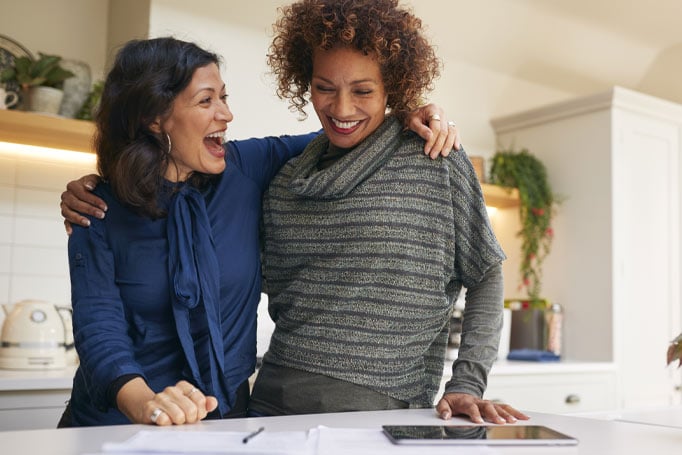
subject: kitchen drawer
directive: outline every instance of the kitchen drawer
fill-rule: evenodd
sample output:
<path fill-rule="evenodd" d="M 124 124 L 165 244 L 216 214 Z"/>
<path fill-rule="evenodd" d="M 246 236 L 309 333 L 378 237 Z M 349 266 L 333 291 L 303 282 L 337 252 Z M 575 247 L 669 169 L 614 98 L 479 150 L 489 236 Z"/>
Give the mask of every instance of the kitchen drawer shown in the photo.
<path fill-rule="evenodd" d="M 70 390 L 45 390 L 0 392 L 0 431 L 56 428 L 58 422 L 65 408 L 66 402 L 70 397 Z"/>
<path fill-rule="evenodd" d="M 570 373 L 563 372 L 555 374 L 509 375 L 491 375 L 484 398 L 495 401 L 505 402 L 520 410 L 556 413 L 570 413 L 607 410 L 616 408 L 616 381 L 614 372 L 592 372 Z"/>

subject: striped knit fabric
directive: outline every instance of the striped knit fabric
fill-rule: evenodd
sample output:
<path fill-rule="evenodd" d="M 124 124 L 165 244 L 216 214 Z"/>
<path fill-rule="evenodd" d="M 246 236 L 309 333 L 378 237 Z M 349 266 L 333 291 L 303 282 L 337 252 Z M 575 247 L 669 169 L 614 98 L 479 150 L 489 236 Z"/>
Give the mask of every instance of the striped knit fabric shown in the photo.
<path fill-rule="evenodd" d="M 490 227 L 479 183 L 464 152 L 451 153 L 448 158 L 432 160 L 422 154 L 424 142 L 411 133 L 404 133 L 397 119 L 389 117 L 372 136 L 328 168 L 319 171 L 316 164 L 329 145 L 325 134 L 315 139 L 301 156 L 288 162 L 272 182 L 264 200 L 264 245 L 263 268 L 272 316 L 277 325 L 264 361 L 349 381 L 417 406 L 431 406 L 442 375 L 449 323 L 454 299 L 462 286 L 474 286 L 490 268 L 505 257 Z M 497 310 L 502 302 L 486 302 Z"/>

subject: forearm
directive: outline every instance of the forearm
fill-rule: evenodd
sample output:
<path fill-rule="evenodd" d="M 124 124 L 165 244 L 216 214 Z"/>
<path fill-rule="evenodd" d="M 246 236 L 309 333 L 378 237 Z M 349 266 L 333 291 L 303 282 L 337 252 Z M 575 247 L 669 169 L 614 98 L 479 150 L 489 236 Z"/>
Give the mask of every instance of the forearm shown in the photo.
<path fill-rule="evenodd" d="M 144 413 L 145 409 L 144 404 L 154 399 L 155 393 L 141 377 L 136 377 L 123 385 L 120 389 L 116 397 L 116 403 L 119 410 L 133 423 L 146 423 L 147 417 Z"/>
<path fill-rule="evenodd" d="M 502 323 L 503 295 L 503 281 L 501 264 L 499 263 L 489 269 L 478 284 L 467 289 L 465 309 L 463 318 L 462 337 L 457 359 L 453 365 L 453 376 L 447 383 L 445 389 L 446 393 L 456 392 L 465 393 L 479 397 L 483 396 L 487 383 L 487 375 L 497 355 Z"/>

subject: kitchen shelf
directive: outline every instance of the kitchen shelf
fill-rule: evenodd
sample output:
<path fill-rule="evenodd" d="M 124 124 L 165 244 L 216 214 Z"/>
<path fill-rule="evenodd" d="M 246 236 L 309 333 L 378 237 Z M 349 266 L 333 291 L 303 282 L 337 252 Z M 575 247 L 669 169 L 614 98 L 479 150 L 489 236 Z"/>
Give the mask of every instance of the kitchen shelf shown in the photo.
<path fill-rule="evenodd" d="M 36 113 L 11 110 L 0 110 L 0 142 L 18 143 L 51 148 L 93 153 L 92 139 L 96 129 L 92 122 Z M 518 190 L 483 183 L 482 188 L 485 200 L 487 205 L 498 208 L 514 207 L 519 205 Z"/>
<path fill-rule="evenodd" d="M 0 142 L 18 143 L 50 148 L 93 153 L 92 141 L 95 130 L 94 124 L 88 121 L 72 119 L 53 115 L 11 110 L 0 110 Z"/>
<path fill-rule="evenodd" d="M 520 203 L 518 189 L 514 188 L 508 188 L 496 185 L 482 183 L 481 185 L 486 205 L 497 208 L 503 208 L 518 207 Z"/>

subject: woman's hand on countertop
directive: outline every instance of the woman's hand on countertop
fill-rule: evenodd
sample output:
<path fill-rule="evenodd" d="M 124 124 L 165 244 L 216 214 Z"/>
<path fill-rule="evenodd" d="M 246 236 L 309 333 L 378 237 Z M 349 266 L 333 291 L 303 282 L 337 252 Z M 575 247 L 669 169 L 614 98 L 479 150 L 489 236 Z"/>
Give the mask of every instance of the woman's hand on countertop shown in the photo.
<path fill-rule="evenodd" d="M 166 387 L 162 392 L 155 394 L 141 377 L 136 377 L 122 387 L 117 396 L 117 403 L 119 410 L 125 414 L 133 423 L 148 424 L 155 424 L 160 426 L 177 425 L 199 422 L 205 418 L 209 413 L 217 408 L 217 399 L 212 396 L 205 396 L 202 392 L 187 381 L 180 381 L 173 386 Z"/>
<path fill-rule="evenodd" d="M 497 424 L 514 423 L 518 420 L 528 420 L 529 416 L 526 415 L 509 405 L 496 403 L 467 394 L 461 393 L 446 393 L 439 401 L 436 407 L 439 416 L 444 420 L 448 420 L 455 415 L 467 415 L 475 423 L 484 423 L 484 421 Z"/>

